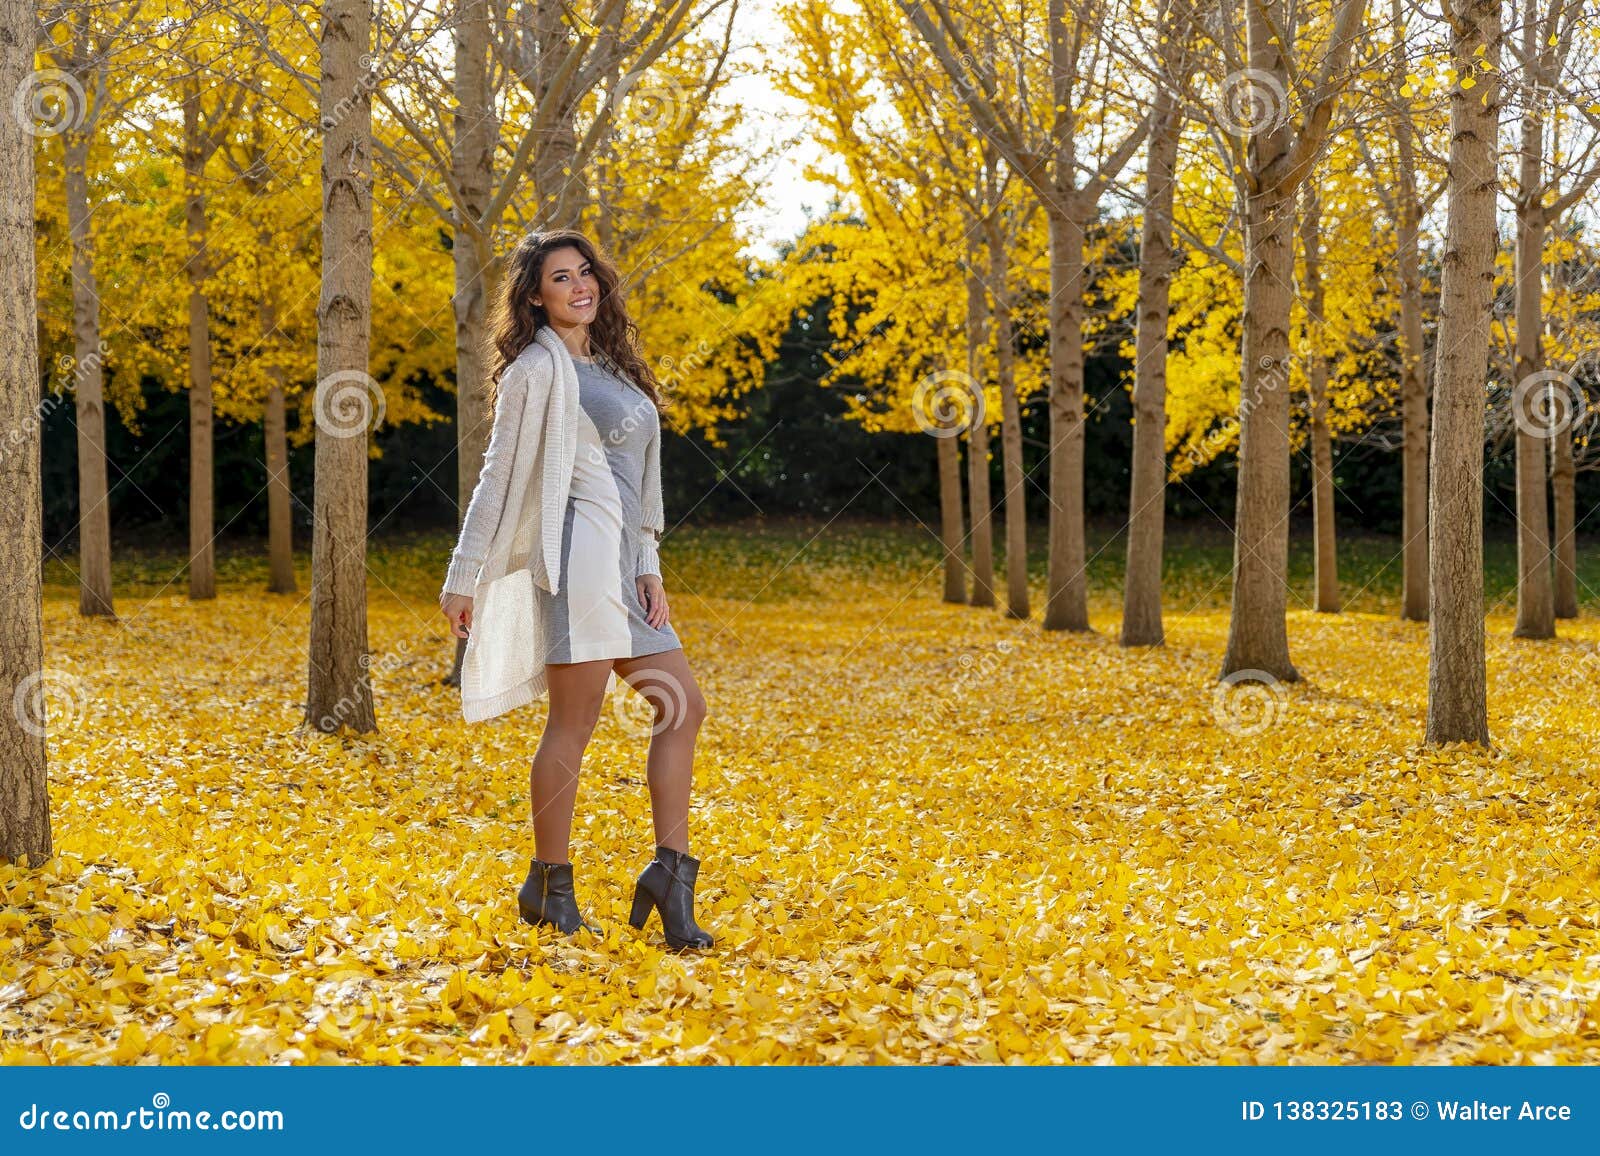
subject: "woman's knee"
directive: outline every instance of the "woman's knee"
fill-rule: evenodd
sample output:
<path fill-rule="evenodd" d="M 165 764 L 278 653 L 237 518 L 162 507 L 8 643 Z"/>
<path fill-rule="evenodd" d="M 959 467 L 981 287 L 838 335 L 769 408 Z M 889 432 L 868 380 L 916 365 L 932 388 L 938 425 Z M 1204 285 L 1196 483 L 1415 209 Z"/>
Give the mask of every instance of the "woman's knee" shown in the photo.
<path fill-rule="evenodd" d="M 687 728 L 698 729 L 707 717 L 708 707 L 706 700 L 697 687 L 691 686 L 685 692 L 679 713 L 679 724 Z"/>

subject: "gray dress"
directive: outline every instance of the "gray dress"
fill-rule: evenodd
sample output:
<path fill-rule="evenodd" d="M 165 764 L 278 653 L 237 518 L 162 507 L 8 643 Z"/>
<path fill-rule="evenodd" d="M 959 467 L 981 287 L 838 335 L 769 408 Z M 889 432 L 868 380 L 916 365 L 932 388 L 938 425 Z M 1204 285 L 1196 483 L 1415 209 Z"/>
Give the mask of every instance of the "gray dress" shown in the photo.
<path fill-rule="evenodd" d="M 643 485 L 647 453 L 659 432 L 659 416 L 649 397 L 622 373 L 606 366 L 601 358 L 592 364 L 574 360 L 579 383 L 581 408 L 573 477 L 562 524 L 562 587 L 555 595 L 535 585 L 544 632 L 543 661 L 548 664 L 636 657 L 677 649 L 681 644 L 670 622 L 658 629 L 649 624 L 635 584 L 639 572 Z"/>

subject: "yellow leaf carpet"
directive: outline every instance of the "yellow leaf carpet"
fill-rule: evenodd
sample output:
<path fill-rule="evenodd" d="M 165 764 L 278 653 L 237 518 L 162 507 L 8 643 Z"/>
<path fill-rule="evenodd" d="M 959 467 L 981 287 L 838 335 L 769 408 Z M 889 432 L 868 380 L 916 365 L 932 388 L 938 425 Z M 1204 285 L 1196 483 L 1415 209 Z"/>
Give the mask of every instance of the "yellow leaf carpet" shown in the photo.
<path fill-rule="evenodd" d="M 939 601 L 939 569 L 925 533 L 835 527 L 794 531 L 680 532 L 663 555 L 675 622 L 711 707 L 701 738 L 689 845 L 701 861 L 699 919 L 720 941 L 705 957 L 668 954 L 655 917 L 644 934 L 625 925 L 631 885 L 653 847 L 644 770 L 647 712 L 631 692 L 604 710 L 586 761 L 571 849 L 581 903 L 607 934 L 569 939 L 519 923 L 513 898 L 533 850 L 526 778 L 545 704 L 464 725 L 455 690 L 438 686 L 454 651 L 434 598 L 450 542 L 436 537 L 374 548 L 369 563 L 371 673 L 381 730 L 360 738 L 298 730 L 306 673 L 308 559 L 297 595 L 267 595 L 260 562 L 225 558 L 215 602 L 190 603 L 183 580 L 152 564 L 118 583 L 119 623 L 82 620 L 69 571 L 52 561 L 45 607 L 55 859 L 39 871 L 0 866 L 0 1058 L 9 1063 L 951 1063 L 1591 1062 L 1600 1061 L 1600 791 L 1595 739 L 1600 630 L 1592 605 L 1553 642 L 1512 641 L 1510 605 L 1495 606 L 1488 622 L 1491 750 L 1422 748 L 1428 630 L 1369 598 L 1344 615 L 1317 615 L 1293 598 L 1289 627 L 1299 684 L 1218 688 L 1228 617 L 1213 574 L 1179 576 L 1168 591 L 1166 648 L 1118 647 L 1119 592 L 1096 586 L 1092 634 L 1043 633 L 1033 621 Z"/>

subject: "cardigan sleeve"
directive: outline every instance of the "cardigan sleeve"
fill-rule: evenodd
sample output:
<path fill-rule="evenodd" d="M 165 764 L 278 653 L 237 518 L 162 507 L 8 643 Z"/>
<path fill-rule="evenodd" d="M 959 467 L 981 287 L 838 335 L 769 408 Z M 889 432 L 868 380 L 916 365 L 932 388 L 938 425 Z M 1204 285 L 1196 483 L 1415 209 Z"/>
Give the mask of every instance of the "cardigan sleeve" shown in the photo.
<path fill-rule="evenodd" d="M 636 577 L 648 574 L 660 575 L 658 544 L 660 536 L 664 529 L 664 516 L 661 483 L 660 454 L 660 428 L 658 420 L 647 444 L 642 489 L 642 516 L 635 570 Z"/>
<path fill-rule="evenodd" d="M 487 556 L 505 504 L 515 455 L 519 428 L 525 407 L 526 380 L 514 367 L 509 367 L 498 385 L 490 439 L 479 474 L 444 581 L 443 592 L 471 596 L 475 594 L 477 573 Z"/>

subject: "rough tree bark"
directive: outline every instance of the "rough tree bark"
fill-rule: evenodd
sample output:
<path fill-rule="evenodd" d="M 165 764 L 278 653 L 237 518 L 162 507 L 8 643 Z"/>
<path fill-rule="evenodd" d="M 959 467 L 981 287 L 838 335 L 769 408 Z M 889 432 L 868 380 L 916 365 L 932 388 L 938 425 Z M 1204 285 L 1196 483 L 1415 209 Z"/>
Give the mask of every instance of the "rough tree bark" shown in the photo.
<path fill-rule="evenodd" d="M 972 606 L 995 607 L 992 505 L 990 481 L 990 440 L 987 410 L 982 419 L 974 421 L 967 430 L 967 475 L 973 583 L 969 601 Z M 980 267 L 982 243 L 979 234 L 980 224 L 975 223 L 966 231 L 967 349 L 967 372 L 975 391 L 985 390 L 984 351 L 989 335 L 989 307 Z"/>
<path fill-rule="evenodd" d="M 293 593 L 298 589 L 293 567 L 292 514 L 292 492 L 288 461 L 285 369 L 277 358 L 269 357 L 266 371 L 268 383 L 263 412 L 264 462 L 267 474 L 269 591 L 273 593 Z M 253 199 L 265 195 L 273 175 L 266 151 L 259 101 L 252 110 L 248 158 L 241 177 Z M 278 328 L 278 282 L 269 272 L 260 277 L 257 316 L 260 350 L 271 351 L 282 343 Z M 258 221 L 257 244 L 264 254 L 277 244 L 272 221 L 264 217 Z"/>
<path fill-rule="evenodd" d="M 456 290 L 452 299 L 456 331 L 456 376 L 458 451 L 458 532 L 482 467 L 492 417 L 486 405 L 488 305 L 498 285 L 498 269 L 489 234 L 482 228 L 494 189 L 494 152 L 499 134 L 489 75 L 489 17 L 487 0 L 462 0 L 454 31 L 454 89 L 457 102 L 451 142 L 452 171 L 461 202 L 454 208 L 452 255 Z M 457 638 L 451 670 L 444 684 L 458 687 L 466 640 Z"/>
<path fill-rule="evenodd" d="M 0 259 L 8 273 L 0 282 L 0 427 L 10 433 L 0 453 L 0 512 L 11 540 L 0 556 L 0 587 L 8 593 L 0 602 L 0 689 L 6 708 L 0 711 L 0 858 L 37 867 L 52 855 L 43 702 L 41 425 L 38 367 L 34 218 L 34 140 L 21 113 L 0 117 Z M 35 11 L 25 0 L 0 0 L 0 93 L 19 94 L 32 82 Z"/>
<path fill-rule="evenodd" d="M 89 151 L 97 117 L 91 112 L 82 123 L 66 130 L 64 143 L 63 172 L 71 248 L 74 355 L 73 378 L 77 427 L 78 495 L 80 568 L 79 607 L 83 615 L 115 618 L 111 564 L 111 542 L 99 297 L 95 269 L 88 182 Z M 86 64 L 73 73 L 97 91 L 100 68 Z"/>
<path fill-rule="evenodd" d="M 1301 239 L 1304 269 L 1306 326 L 1309 349 L 1307 371 L 1311 415 L 1309 432 L 1313 467 L 1314 577 L 1315 609 L 1320 612 L 1339 612 L 1341 602 L 1337 572 L 1337 548 L 1331 438 L 1328 417 L 1328 366 L 1323 342 L 1325 295 L 1321 272 L 1321 199 L 1314 179 L 1304 186 L 1301 220 Z"/>
<path fill-rule="evenodd" d="M 1011 297 L 1008 286 L 1008 255 L 1005 230 L 1000 219 L 1001 209 L 997 204 L 984 221 L 986 244 L 989 256 L 989 281 L 994 300 L 993 309 L 997 385 L 1002 404 L 1002 468 L 1006 547 L 1007 593 L 1007 617 L 1026 620 L 1031 613 L 1027 574 L 1027 528 L 1020 406 L 1015 379 L 1014 327 L 1011 315 Z"/>
<path fill-rule="evenodd" d="M 191 76 L 184 81 L 182 101 L 184 186 L 188 256 L 185 267 L 189 285 L 188 303 L 189 422 L 190 444 L 189 566 L 191 600 L 215 598 L 213 388 L 209 334 L 209 306 L 206 291 L 208 263 L 205 179 L 206 163 L 212 152 L 203 123 L 199 79 Z"/>
<path fill-rule="evenodd" d="M 1139 285 L 1135 342 L 1134 421 L 1130 487 L 1130 504 L 1123 617 L 1119 641 L 1122 646 L 1163 645 L 1162 570 L 1164 542 L 1166 463 L 1166 378 L 1171 277 L 1174 270 L 1172 237 L 1175 173 L 1183 113 L 1172 87 L 1162 84 L 1156 91 L 1147 153 L 1145 203 L 1141 231 Z"/>
<path fill-rule="evenodd" d="M 1516 591 L 1517 610 L 1513 636 L 1525 638 L 1554 638 L 1555 612 L 1552 580 L 1546 468 L 1549 439 L 1560 434 L 1542 424 L 1551 414 L 1540 409 L 1549 396 L 1549 385 L 1526 388 L 1543 371 L 1543 258 L 1546 236 L 1543 163 L 1544 125 L 1537 90 L 1537 63 L 1541 56 L 1539 6 L 1537 0 L 1527 0 L 1523 7 L 1522 51 L 1525 62 L 1516 219 L 1515 278 L 1516 320 L 1514 409 L 1518 410 L 1514 424 L 1518 569 Z"/>
<path fill-rule="evenodd" d="M 958 431 L 953 430 L 946 436 L 937 436 L 932 439 L 936 444 L 940 505 L 940 535 L 944 553 L 943 568 L 943 601 L 963 604 L 967 602 L 965 551 L 963 544 L 964 536 L 963 495 Z"/>
<path fill-rule="evenodd" d="M 1430 579 L 1428 743 L 1467 741 L 1487 745 L 1482 509 L 1483 399 L 1488 360 L 1496 237 L 1495 204 L 1498 185 L 1495 158 L 1500 106 L 1498 73 L 1501 37 L 1500 0 L 1456 0 L 1444 10 L 1451 27 L 1451 57 L 1458 81 L 1451 91 L 1448 207 L 1436 352 L 1430 472 Z"/>
<path fill-rule="evenodd" d="M 1400 388 L 1402 407 L 1402 620 L 1426 621 L 1428 614 L 1428 495 L 1429 377 L 1424 368 L 1423 304 L 1420 253 L 1421 204 L 1418 191 L 1414 128 L 1411 108 L 1402 108 L 1391 118 L 1397 149 L 1396 215 L 1400 318 L 1397 346 L 1400 359 Z M 1406 64 L 1403 54 L 1395 52 L 1393 91 L 1398 94 L 1406 82 Z M 1391 19 L 1396 30 L 1403 26 L 1401 0 L 1391 0 Z"/>
<path fill-rule="evenodd" d="M 1553 555 L 1555 563 L 1554 592 L 1555 616 L 1559 619 L 1578 618 L 1576 537 L 1576 475 L 1573 444 L 1575 431 L 1570 428 L 1550 440 L 1550 483 L 1552 492 L 1553 522 Z M 1558 263 L 1555 275 L 1559 279 L 1562 275 Z"/>
<path fill-rule="evenodd" d="M 1364 0 L 1341 0 L 1320 74 L 1313 83 L 1309 111 L 1298 125 L 1287 115 L 1269 115 L 1251 131 L 1243 173 L 1245 244 L 1244 324 L 1232 610 L 1221 676 L 1256 670 L 1285 683 L 1300 678 L 1289 657 L 1286 616 L 1288 589 L 1287 560 L 1290 505 L 1289 376 L 1288 357 L 1292 290 L 1295 193 L 1320 152 L 1343 81 L 1342 74 L 1364 13 Z M 1266 103 L 1274 110 L 1296 86 L 1280 36 L 1293 28 L 1288 6 L 1280 0 L 1247 6 L 1246 39 L 1251 74 L 1270 89 Z"/>
<path fill-rule="evenodd" d="M 326 732 L 348 724 L 358 734 L 377 729 L 368 672 L 366 564 L 368 431 L 374 402 L 369 366 L 372 247 L 371 87 L 367 66 L 371 50 L 371 0 L 326 0 L 320 39 L 322 151 L 322 283 L 318 311 L 318 370 L 314 516 L 307 724 Z"/>

